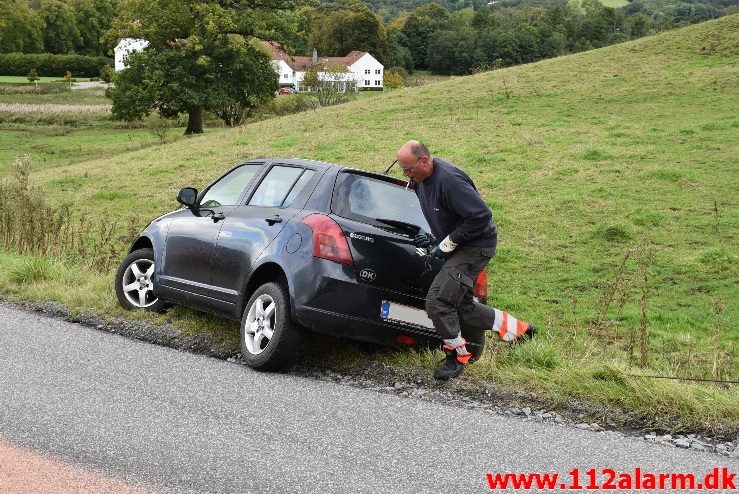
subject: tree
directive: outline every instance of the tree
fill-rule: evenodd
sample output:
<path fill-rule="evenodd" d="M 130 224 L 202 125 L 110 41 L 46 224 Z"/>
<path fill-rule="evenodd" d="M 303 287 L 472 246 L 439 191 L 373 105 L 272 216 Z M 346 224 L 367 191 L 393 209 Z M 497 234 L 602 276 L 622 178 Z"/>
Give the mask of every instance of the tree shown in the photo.
<path fill-rule="evenodd" d="M 432 3 L 418 8 L 409 16 L 403 28 L 403 33 L 406 37 L 415 68 L 428 68 L 427 58 L 429 41 L 435 32 L 444 28 L 449 20 L 449 15 L 447 11 L 437 3 Z"/>
<path fill-rule="evenodd" d="M 37 53 L 43 51 L 43 22 L 37 13 L 29 9 L 27 2 L 23 0 L 0 0 L 0 53 L 18 52 L 23 53 Z"/>
<path fill-rule="evenodd" d="M 352 96 L 356 89 L 356 83 L 351 72 L 345 66 L 328 64 L 322 61 L 318 61 L 307 68 L 302 82 L 303 86 L 310 88 L 316 95 L 321 106 L 329 106 L 344 102 L 352 98 Z"/>
<path fill-rule="evenodd" d="M 45 25 L 43 32 L 44 48 L 48 53 L 63 54 L 73 53 L 75 49 L 82 41 L 80 33 L 77 27 L 74 12 L 67 4 L 59 0 L 41 0 L 39 13 Z"/>
<path fill-rule="evenodd" d="M 278 76 L 271 64 L 270 56 L 253 41 L 254 36 L 270 25 L 264 14 L 272 10 L 291 7 L 285 0 L 249 0 L 241 2 L 206 0 L 126 0 L 121 6 L 121 14 L 114 22 L 114 32 L 149 40 L 149 45 L 140 53 L 132 53 L 128 59 L 128 68 L 116 74 L 114 87 L 107 92 L 113 103 L 112 111 L 114 118 L 126 120 L 140 119 L 155 110 L 166 118 L 172 118 L 182 113 L 188 113 L 187 135 L 203 132 L 203 111 L 212 111 L 233 122 L 234 108 L 242 112 L 247 111 L 265 98 L 271 97 L 278 87 Z"/>
<path fill-rule="evenodd" d="M 29 72 L 27 76 L 28 81 L 31 83 L 35 83 L 41 78 L 39 78 L 37 70 L 34 68 L 29 71 Z"/>
<path fill-rule="evenodd" d="M 433 73 L 449 75 L 465 75 L 470 73 L 474 62 L 475 35 L 472 29 L 461 29 L 447 30 L 435 32 L 429 42 L 427 58 L 429 68 Z"/>
<path fill-rule="evenodd" d="M 373 13 L 363 4 L 349 3 L 343 10 L 336 7 L 343 4 L 323 4 L 328 7 L 317 10 L 313 22 L 313 29 L 311 35 L 311 43 L 320 53 L 330 56 L 343 56 L 354 50 L 366 51 L 383 63 L 387 63 L 387 32 L 380 18 Z"/>
<path fill-rule="evenodd" d="M 641 13 L 637 13 L 629 18 L 628 25 L 628 33 L 631 38 L 634 39 L 645 36 L 648 32 L 650 19 L 645 15 Z"/>
<path fill-rule="evenodd" d="M 413 63 L 413 58 L 410 51 L 407 46 L 407 39 L 401 31 L 390 27 L 388 30 L 388 46 L 387 65 L 393 67 L 395 66 L 404 68 L 408 72 L 412 73 L 414 68 Z"/>
<path fill-rule="evenodd" d="M 97 56 L 104 56 L 112 46 L 107 45 L 102 42 L 103 35 L 108 30 L 115 15 L 115 8 L 112 0 L 70 0 L 69 3 L 74 12 L 76 25 L 80 33 L 80 42 L 77 47 L 77 52 L 81 54 Z"/>
<path fill-rule="evenodd" d="M 111 83 L 115 75 L 114 68 L 109 65 L 105 65 L 101 68 L 99 77 L 101 81 L 107 83 Z"/>

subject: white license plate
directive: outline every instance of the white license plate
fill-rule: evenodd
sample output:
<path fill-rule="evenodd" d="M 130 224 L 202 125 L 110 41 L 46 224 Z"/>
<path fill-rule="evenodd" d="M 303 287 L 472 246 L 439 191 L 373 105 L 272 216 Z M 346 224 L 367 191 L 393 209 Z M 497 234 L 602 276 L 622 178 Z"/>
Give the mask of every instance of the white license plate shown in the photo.
<path fill-rule="evenodd" d="M 388 301 L 383 301 L 381 307 L 381 315 L 382 319 L 421 326 L 429 329 L 433 329 L 433 323 L 427 315 L 425 311 L 412 307 Z"/>

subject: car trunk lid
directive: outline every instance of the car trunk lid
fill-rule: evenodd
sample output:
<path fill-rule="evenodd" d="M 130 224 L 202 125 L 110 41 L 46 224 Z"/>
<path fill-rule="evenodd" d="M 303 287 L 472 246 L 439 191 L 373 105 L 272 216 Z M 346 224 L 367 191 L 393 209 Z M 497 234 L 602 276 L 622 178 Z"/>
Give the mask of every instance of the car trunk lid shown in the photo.
<path fill-rule="evenodd" d="M 428 231 L 429 227 L 421 211 L 420 205 L 414 192 L 396 179 L 354 170 L 344 170 L 337 175 L 332 204 L 332 215 L 345 233 L 353 259 L 358 282 L 418 296 L 424 298 L 431 283 L 441 264 L 438 260 L 434 263 L 429 256 L 419 255 L 412 239 L 420 230 Z"/>

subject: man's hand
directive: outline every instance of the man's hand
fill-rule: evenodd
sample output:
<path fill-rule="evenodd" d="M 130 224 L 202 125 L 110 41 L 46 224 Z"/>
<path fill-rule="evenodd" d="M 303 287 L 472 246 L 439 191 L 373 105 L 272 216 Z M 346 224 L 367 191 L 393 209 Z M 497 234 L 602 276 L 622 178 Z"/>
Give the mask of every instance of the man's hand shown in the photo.
<path fill-rule="evenodd" d="M 452 256 L 452 252 L 446 252 L 441 249 L 438 245 L 432 249 L 429 255 L 434 258 L 438 258 L 444 260 L 445 260 Z"/>
<path fill-rule="evenodd" d="M 436 239 L 432 234 L 421 231 L 414 237 L 413 242 L 416 247 L 422 247 L 420 248 L 428 247 L 432 245 L 436 245 L 438 243 Z"/>
<path fill-rule="evenodd" d="M 437 245 L 429 254 L 433 257 L 443 259 L 448 259 L 452 254 L 454 250 L 458 245 L 452 241 L 448 235 L 444 240 Z"/>

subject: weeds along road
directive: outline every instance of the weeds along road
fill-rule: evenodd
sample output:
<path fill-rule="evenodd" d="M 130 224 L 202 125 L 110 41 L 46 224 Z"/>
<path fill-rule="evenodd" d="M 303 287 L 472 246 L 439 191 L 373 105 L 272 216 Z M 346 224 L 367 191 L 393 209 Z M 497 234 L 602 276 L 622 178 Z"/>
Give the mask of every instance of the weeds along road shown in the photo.
<path fill-rule="evenodd" d="M 628 473 L 639 467 L 644 471 L 675 473 L 692 472 L 701 477 L 717 466 L 739 471 L 736 460 L 563 427 L 538 424 L 412 399 L 297 377 L 255 372 L 244 366 L 155 346 L 0 305 L 0 464 L 11 462 L 9 449 L 16 448 L 54 462 L 57 474 L 59 464 L 154 492 L 323 493 L 448 493 L 489 492 L 486 472 L 557 472 L 564 478 L 572 469 L 609 468 Z M 13 483 L 13 469 L 0 473 L 0 492 Z M 25 488 L 37 493 L 32 475 Z"/>

